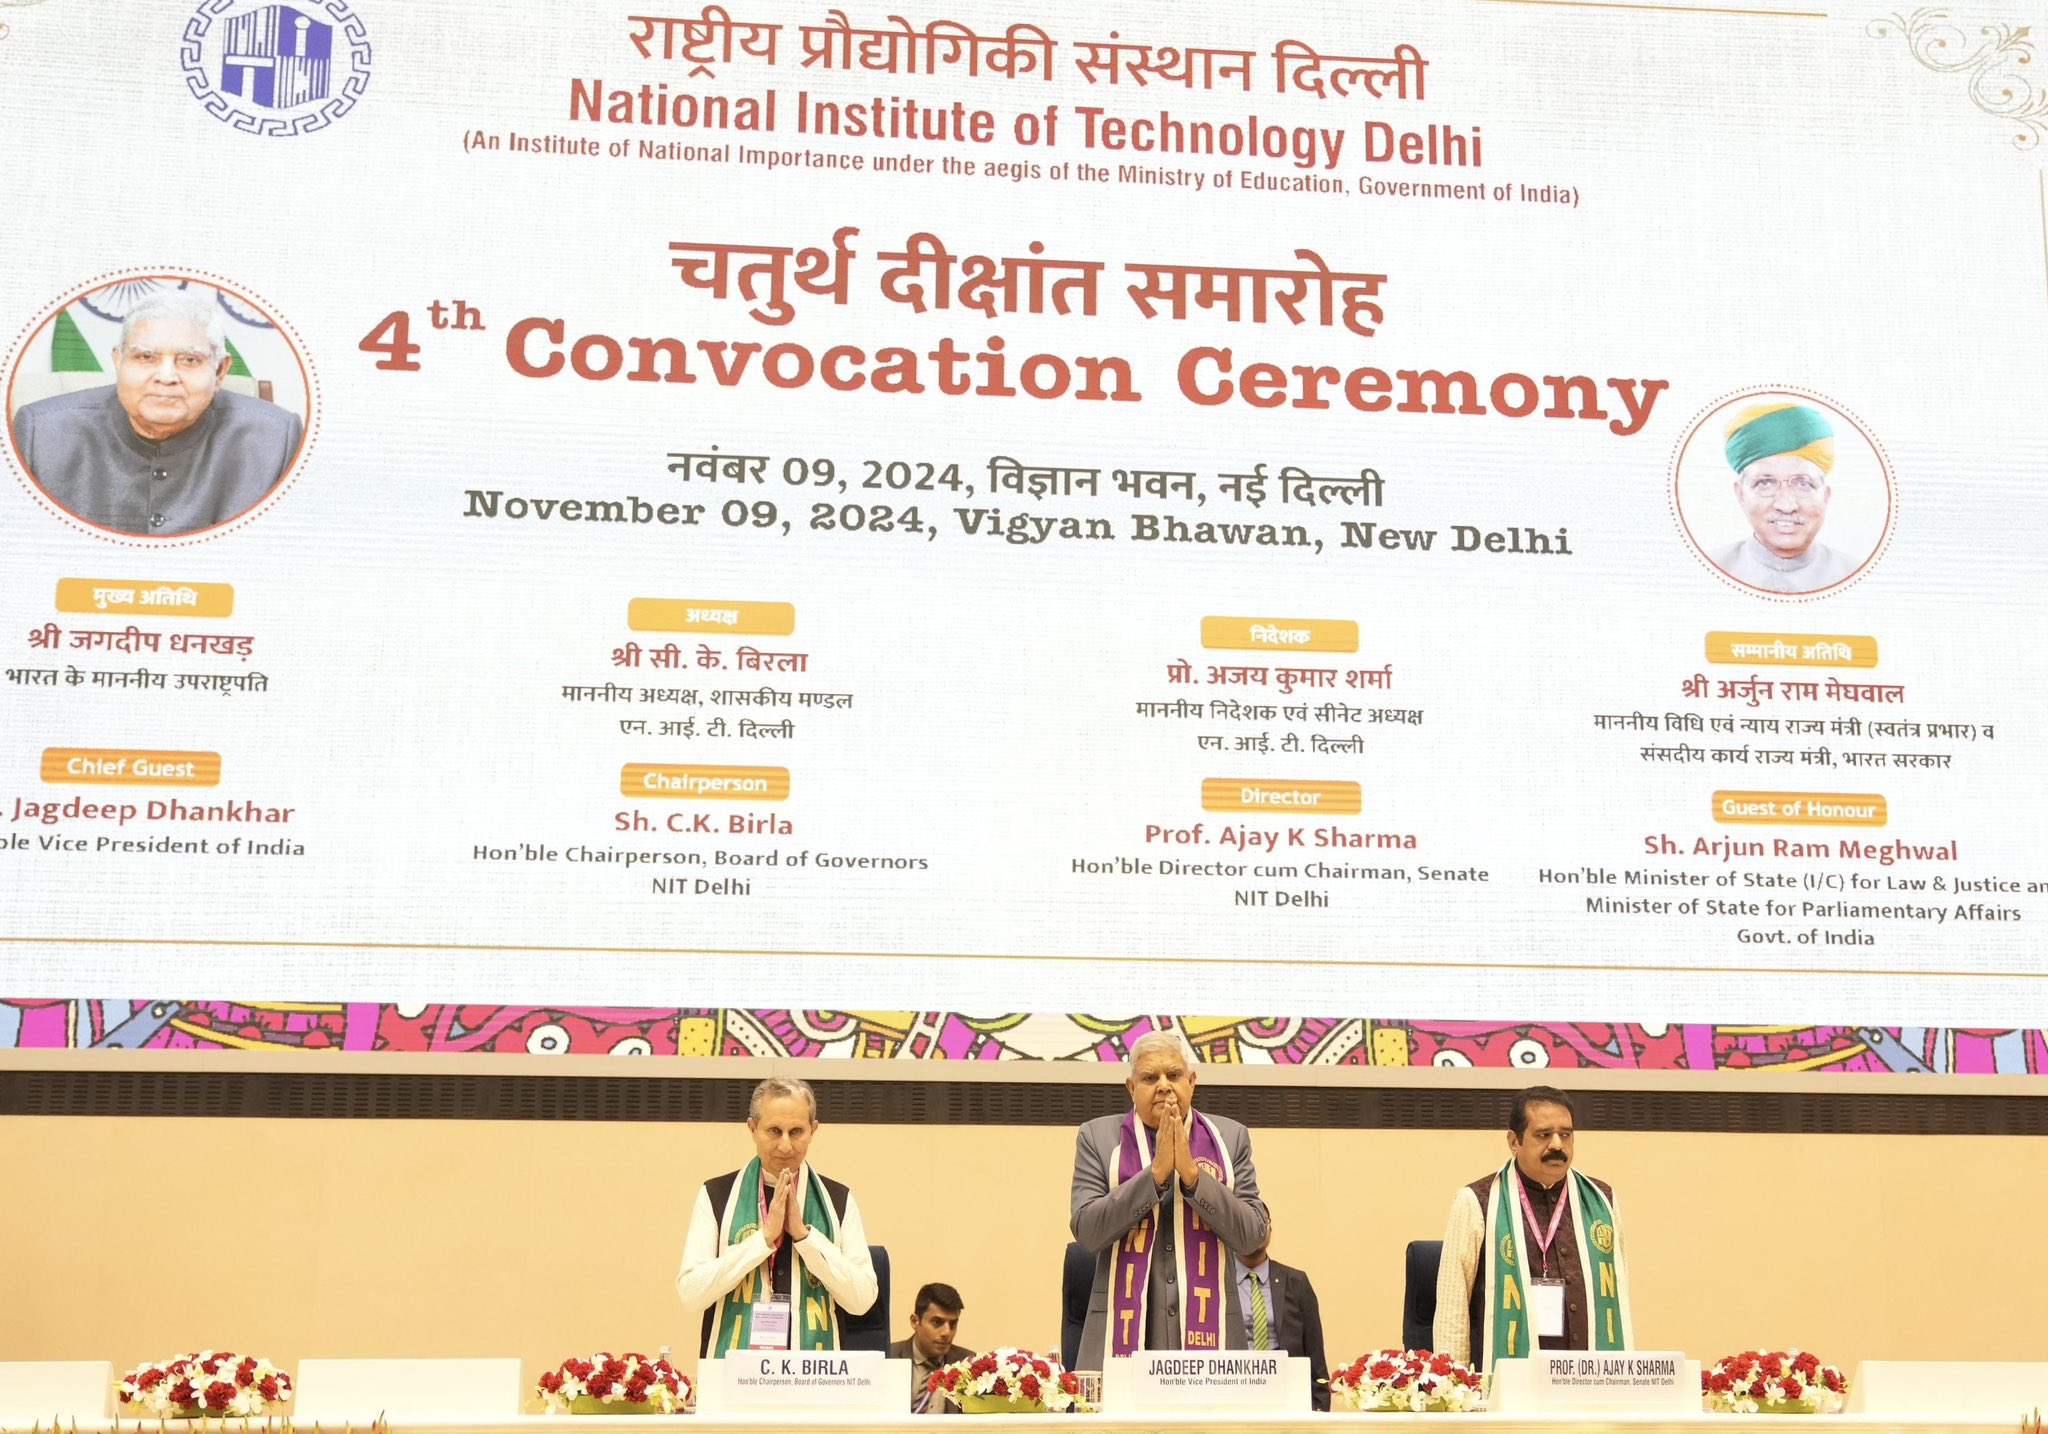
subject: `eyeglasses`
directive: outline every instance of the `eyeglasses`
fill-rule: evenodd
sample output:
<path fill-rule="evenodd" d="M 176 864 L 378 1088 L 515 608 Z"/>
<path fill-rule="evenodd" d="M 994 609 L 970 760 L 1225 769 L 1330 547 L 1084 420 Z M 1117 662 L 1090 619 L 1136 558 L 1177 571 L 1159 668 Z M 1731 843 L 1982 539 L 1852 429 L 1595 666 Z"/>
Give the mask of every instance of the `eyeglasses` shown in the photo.
<path fill-rule="evenodd" d="M 191 373 L 202 372 L 214 366 L 219 360 L 210 350 L 181 350 L 172 355 L 175 367 L 182 372 Z M 131 348 L 123 350 L 123 362 L 151 369 L 158 367 L 165 355 L 164 351 L 149 349 Z"/>
<path fill-rule="evenodd" d="M 1795 498 L 1805 499 L 1813 496 L 1821 491 L 1825 484 L 1809 476 L 1801 475 L 1785 480 L 1763 475 L 1744 482 L 1746 492 L 1764 497 L 1775 497 L 1782 487 L 1788 488 Z"/>

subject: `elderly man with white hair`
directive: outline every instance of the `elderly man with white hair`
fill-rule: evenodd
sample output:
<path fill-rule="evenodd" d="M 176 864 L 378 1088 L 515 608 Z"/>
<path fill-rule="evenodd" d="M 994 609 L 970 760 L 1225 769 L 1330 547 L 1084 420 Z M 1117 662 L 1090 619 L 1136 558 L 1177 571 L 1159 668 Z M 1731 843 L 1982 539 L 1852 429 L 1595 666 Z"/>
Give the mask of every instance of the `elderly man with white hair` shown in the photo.
<path fill-rule="evenodd" d="M 695 1201 L 676 1282 L 678 1297 L 687 1310 L 703 1309 L 702 1354 L 709 1358 L 752 1349 L 821 1351 L 839 1349 L 839 1313 L 863 1314 L 876 1300 L 879 1286 L 858 1207 L 849 1188 L 818 1173 L 807 1158 L 819 1122 L 816 1096 L 807 1081 L 772 1076 L 759 1082 L 751 1095 L 747 1125 L 757 1153 L 745 1166 L 704 1183 Z"/>
<path fill-rule="evenodd" d="M 1836 459 L 1835 431 L 1825 416 L 1810 406 L 1784 402 L 1754 404 L 1738 412 L 1725 428 L 1724 455 L 1735 475 L 1733 494 L 1751 528 L 1750 536 L 1711 556 L 1716 565 L 1736 580 L 1771 593 L 1805 593 L 1831 587 L 1854 576 L 1858 560 L 1819 541 L 1832 497 L 1830 478 Z"/>
<path fill-rule="evenodd" d="M 301 417 L 278 405 L 226 391 L 220 386 L 231 365 L 216 297 L 210 289 L 160 291 L 144 299 L 125 316 L 119 343 L 112 351 L 116 382 L 25 404 L 13 417 L 13 437 L 23 465 L 43 491 L 60 507 L 88 522 L 123 533 L 167 537 L 214 527 L 251 508 L 275 486 L 297 453 L 304 430 Z"/>
<path fill-rule="evenodd" d="M 1155 1030 L 1132 1045 L 1126 1087 L 1133 1103 L 1130 1112 L 1091 1119 L 1078 1132 L 1071 1193 L 1071 1231 L 1081 1246 L 1096 1255 L 1096 1269 L 1078 1357 L 1083 1369 L 1101 1369 L 1106 1355 L 1127 1356 L 1146 1349 L 1214 1350 L 1245 1347 L 1245 1329 L 1231 1255 L 1254 1252 L 1266 1244 L 1270 1217 L 1259 1195 L 1249 1133 L 1239 1122 L 1194 1110 L 1196 1071 L 1192 1053 L 1180 1033 Z"/>

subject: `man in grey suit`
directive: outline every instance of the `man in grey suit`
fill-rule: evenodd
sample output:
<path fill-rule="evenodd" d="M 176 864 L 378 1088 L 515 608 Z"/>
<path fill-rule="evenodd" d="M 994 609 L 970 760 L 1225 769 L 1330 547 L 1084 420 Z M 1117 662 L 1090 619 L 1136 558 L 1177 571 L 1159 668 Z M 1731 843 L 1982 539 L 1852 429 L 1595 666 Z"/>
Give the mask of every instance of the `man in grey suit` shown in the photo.
<path fill-rule="evenodd" d="M 1248 1130 L 1233 1120 L 1194 1111 L 1196 1076 L 1192 1054 L 1178 1032 L 1155 1031 L 1133 1045 L 1126 1084 L 1133 1111 L 1087 1121 L 1078 1132 L 1070 1203 L 1072 1235 L 1097 1261 L 1078 1359 L 1082 1369 L 1099 1370 L 1107 1356 L 1145 1350 L 1244 1348 L 1247 1333 L 1230 1255 L 1260 1249 L 1266 1242 L 1270 1218 L 1259 1195 Z"/>
<path fill-rule="evenodd" d="M 165 537 L 194 532 L 227 522 L 258 503 L 277 485 L 296 457 L 304 434 L 301 417 L 278 405 L 228 392 L 222 385 L 234 363 L 213 290 L 154 292 L 127 313 L 113 357 L 116 382 L 25 404 L 13 417 L 13 437 L 22 462 L 41 489 L 60 507 L 91 524 L 140 536 Z"/>
<path fill-rule="evenodd" d="M 1234 1270 L 1239 1307 L 1243 1310 L 1247 1349 L 1277 1350 L 1310 1361 L 1310 1399 L 1313 1410 L 1329 1410 L 1328 1370 L 1318 1296 L 1304 1271 L 1268 1258 L 1271 1231 L 1269 1222 L 1268 1240 L 1255 1250 L 1236 1257 Z"/>

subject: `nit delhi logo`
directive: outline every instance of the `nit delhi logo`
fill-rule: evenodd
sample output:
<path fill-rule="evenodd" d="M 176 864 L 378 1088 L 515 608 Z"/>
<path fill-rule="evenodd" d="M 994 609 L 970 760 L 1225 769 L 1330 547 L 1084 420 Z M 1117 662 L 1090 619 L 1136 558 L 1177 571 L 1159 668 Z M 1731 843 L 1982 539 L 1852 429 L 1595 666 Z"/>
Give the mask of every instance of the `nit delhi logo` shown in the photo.
<path fill-rule="evenodd" d="M 189 90 L 212 115 L 240 131 L 269 136 L 301 135 L 326 128 L 353 108 L 368 86 L 372 51 L 363 23 L 344 0 L 303 0 L 297 4 L 250 5 L 247 0 L 204 0 L 185 26 L 178 55 Z"/>

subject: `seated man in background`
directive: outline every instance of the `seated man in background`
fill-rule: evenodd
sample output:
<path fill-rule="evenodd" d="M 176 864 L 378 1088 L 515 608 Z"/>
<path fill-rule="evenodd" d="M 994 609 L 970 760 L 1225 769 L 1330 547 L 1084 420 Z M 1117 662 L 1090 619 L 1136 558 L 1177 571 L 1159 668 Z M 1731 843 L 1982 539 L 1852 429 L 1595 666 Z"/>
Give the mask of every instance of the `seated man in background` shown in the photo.
<path fill-rule="evenodd" d="M 25 404 L 13 417 L 13 437 L 24 466 L 52 501 L 83 520 L 122 532 L 146 536 L 170 536 L 213 527 L 251 508 L 276 485 L 298 451 L 304 427 L 299 416 L 275 404 L 222 390 L 231 364 L 217 301 L 211 291 L 165 291 L 147 296 L 127 314 L 113 356 L 116 382 Z"/>
<path fill-rule="evenodd" d="M 931 1403 L 925 1388 L 933 1371 L 962 1360 L 975 1358 L 975 1351 L 954 1344 L 964 1304 L 957 1290 L 945 1283 L 927 1283 L 920 1287 L 915 1296 L 910 1336 L 889 1346 L 888 1357 L 912 1360 L 911 1412 L 925 1413 Z"/>
<path fill-rule="evenodd" d="M 1192 1053 L 1177 1031 L 1153 1031 L 1133 1044 L 1126 1087 L 1133 1109 L 1088 1121 L 1079 1129 L 1070 1195 L 1071 1234 L 1097 1261 L 1078 1357 L 1083 1370 L 1100 1370 L 1106 1355 L 1124 1356 L 1147 1349 L 1217 1350 L 1242 1347 L 1247 1333 L 1227 1252 L 1249 1252 L 1265 1245 L 1269 1218 L 1259 1195 L 1248 1130 L 1234 1120 L 1194 1110 L 1196 1078 Z"/>
<path fill-rule="evenodd" d="M 838 1311 L 861 1314 L 874 1304 L 879 1287 L 858 1208 L 848 1187 L 819 1175 L 806 1160 L 818 1124 L 816 1098 L 807 1081 L 772 1076 L 755 1086 L 747 1124 L 757 1151 L 744 1167 L 706 1182 L 697 1195 L 675 1288 L 685 1308 L 704 1311 L 701 1351 L 707 1359 L 749 1349 L 832 1350 L 839 1348 Z"/>
<path fill-rule="evenodd" d="M 1243 1310 L 1247 1350 L 1276 1350 L 1310 1361 L 1310 1403 L 1313 1410 L 1328 1412 L 1330 1401 L 1325 1345 L 1318 1296 L 1304 1271 L 1268 1258 L 1272 1227 L 1269 1215 L 1267 1240 L 1256 1249 L 1234 1257 L 1239 1306 Z"/>
<path fill-rule="evenodd" d="M 1444 1238 L 1433 1335 L 1435 1352 L 1469 1363 L 1475 1370 L 1494 1367 L 1500 1359 L 1526 1357 L 1533 1349 L 1620 1350 L 1632 1347 L 1625 1262 L 1612 1188 L 1573 1169 L 1575 1120 L 1571 1097 L 1554 1087 L 1535 1086 L 1518 1093 L 1511 1106 L 1507 1138 L 1511 1158 L 1500 1170 L 1457 1191 Z"/>

